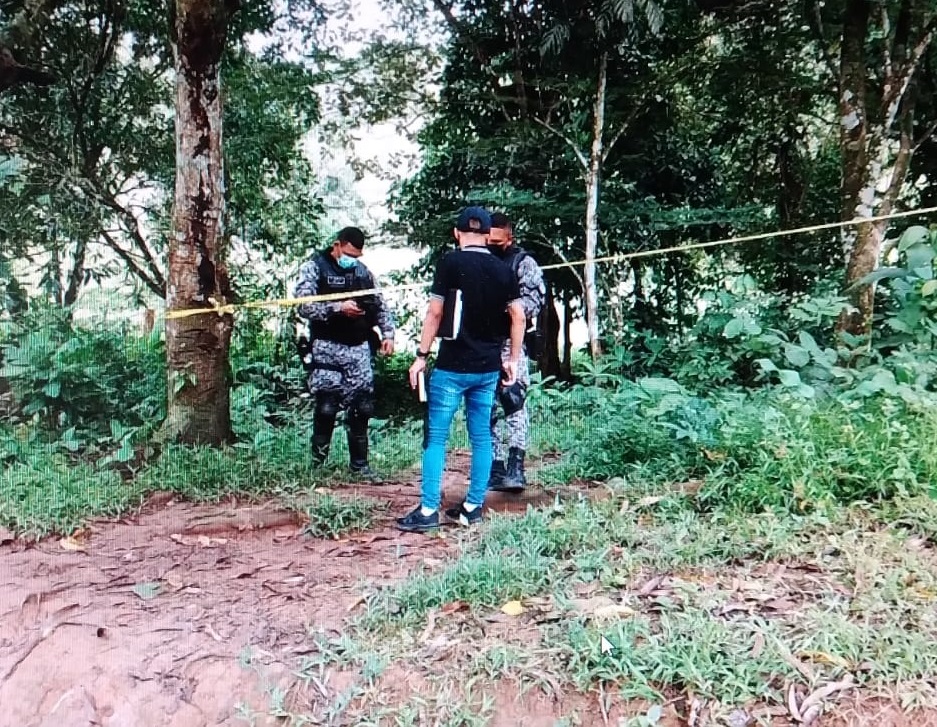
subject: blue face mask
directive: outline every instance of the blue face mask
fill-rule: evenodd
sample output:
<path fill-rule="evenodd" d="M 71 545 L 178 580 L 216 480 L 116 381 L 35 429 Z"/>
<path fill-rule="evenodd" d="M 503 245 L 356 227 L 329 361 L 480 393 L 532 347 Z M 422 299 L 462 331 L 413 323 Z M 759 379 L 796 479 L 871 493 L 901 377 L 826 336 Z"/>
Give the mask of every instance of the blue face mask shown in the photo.
<path fill-rule="evenodd" d="M 342 254 L 337 261 L 338 266 L 344 269 L 349 269 L 354 268 L 357 263 L 357 259 L 348 255 Z"/>

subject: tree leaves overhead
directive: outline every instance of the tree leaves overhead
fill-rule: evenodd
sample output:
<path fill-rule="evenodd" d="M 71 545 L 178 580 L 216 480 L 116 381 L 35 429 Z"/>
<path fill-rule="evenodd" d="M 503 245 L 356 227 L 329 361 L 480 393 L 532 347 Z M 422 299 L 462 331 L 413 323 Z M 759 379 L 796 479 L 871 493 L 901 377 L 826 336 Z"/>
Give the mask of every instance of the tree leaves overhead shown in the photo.
<path fill-rule="evenodd" d="M 139 0 L 76 0 L 59 3 L 35 39 L 36 58 L 60 80 L 44 93 L 22 88 L 0 96 L 0 124 L 9 158 L 19 160 L 18 185 L 0 184 L 0 255 L 11 255 L 14 243 L 51 267 L 48 276 L 60 303 L 75 296 L 68 289 L 94 278 L 126 271 L 152 293 L 161 296 L 164 284 L 163 255 L 169 196 L 174 177 L 172 57 L 167 6 Z M 318 121 L 314 41 L 323 14 L 318 4 L 309 0 L 282 2 L 245 0 L 233 16 L 222 74 L 227 101 L 225 137 L 229 158 L 232 229 L 257 230 L 252 221 L 270 212 L 276 190 L 310 178 L 299 148 L 302 136 Z M 278 226 L 268 225 L 263 240 L 278 248 L 286 241 L 272 233 Z M 298 195 L 312 216 L 316 205 Z M 11 17 L 12 3 L 6 4 L 4 18 Z"/>

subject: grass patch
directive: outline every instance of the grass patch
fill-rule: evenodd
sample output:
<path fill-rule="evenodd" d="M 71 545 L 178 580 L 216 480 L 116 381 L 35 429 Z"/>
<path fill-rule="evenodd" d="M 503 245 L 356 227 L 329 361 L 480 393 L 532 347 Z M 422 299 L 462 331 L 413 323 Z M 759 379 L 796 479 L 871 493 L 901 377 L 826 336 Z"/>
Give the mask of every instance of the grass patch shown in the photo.
<path fill-rule="evenodd" d="M 303 533 L 314 537 L 327 538 L 335 538 L 345 533 L 363 530 L 371 526 L 377 514 L 384 512 L 388 506 L 386 502 L 373 499 L 356 497 L 352 498 L 339 497 L 334 495 L 321 493 L 313 496 L 312 501 L 302 508 L 308 520 Z"/>
<path fill-rule="evenodd" d="M 116 472 L 98 469 L 88 464 L 75 464 L 59 453 L 34 453 L 23 461 L 5 466 L 0 474 L 0 526 L 8 527 L 28 538 L 37 538 L 53 532 L 69 533 L 79 528 L 86 519 L 93 516 L 116 516 L 140 503 L 143 495 L 142 487 L 124 483 Z"/>
<path fill-rule="evenodd" d="M 516 518 L 494 516 L 478 538 L 466 542 L 464 554 L 437 572 L 422 572 L 376 597 L 356 624 L 353 638 L 386 645 L 396 660 L 418 665 L 421 658 L 414 640 L 432 617 L 439 633 L 439 619 L 448 619 L 451 638 L 469 628 L 475 618 L 496 614 L 507 600 L 527 600 L 528 611 L 493 640 L 477 634 L 470 653 L 448 657 L 446 675 L 494 680 L 510 677 L 521 684 L 566 685 L 584 692 L 603 684 L 621 699 L 641 699 L 658 704 L 686 691 L 723 705 L 784 704 L 786 685 L 805 680 L 813 687 L 852 672 L 860 688 L 874 692 L 899 683 L 907 686 L 908 707 L 937 704 L 937 689 L 928 681 L 937 670 L 937 582 L 933 566 L 937 555 L 928 540 L 937 517 L 937 504 L 925 497 L 897 500 L 885 506 L 836 506 L 802 515 L 781 511 L 742 516 L 737 512 L 703 512 L 665 500 L 637 508 L 623 491 L 598 504 L 578 499 Z M 624 617 L 609 620 L 596 617 L 587 604 L 599 597 L 628 609 Z M 458 600 L 468 605 L 471 616 L 440 616 L 439 608 Z M 642 585 L 660 576 L 661 594 L 640 594 Z M 538 635 L 533 642 L 514 640 L 513 632 L 533 628 Z M 546 617 L 536 616 L 545 597 L 552 604 Z M 616 647 L 610 654 L 600 649 L 603 636 Z"/>
<path fill-rule="evenodd" d="M 244 498 L 281 498 L 289 502 L 316 488 L 349 480 L 345 466 L 315 467 L 310 456 L 310 428 L 305 422 L 279 428 L 266 425 L 257 431 L 253 442 L 241 442 L 226 448 L 167 446 L 158 456 L 143 465 L 126 481 L 113 469 L 78 459 L 65 451 L 60 442 L 44 443 L 36 436 L 16 436 L 11 429 L 1 441 L 11 444 L 0 470 L 0 525 L 24 536 L 36 538 L 55 533 L 69 534 L 94 517 L 116 517 L 139 505 L 148 493 L 164 489 L 196 502 L 214 502 L 233 496 Z M 372 431 L 372 463 L 384 473 L 392 474 L 413 465 L 419 449 L 419 436 L 416 425 L 393 428 L 379 423 Z M 341 429 L 336 431 L 331 462 L 348 462 Z M 360 513 L 354 519 L 363 524 Z"/>

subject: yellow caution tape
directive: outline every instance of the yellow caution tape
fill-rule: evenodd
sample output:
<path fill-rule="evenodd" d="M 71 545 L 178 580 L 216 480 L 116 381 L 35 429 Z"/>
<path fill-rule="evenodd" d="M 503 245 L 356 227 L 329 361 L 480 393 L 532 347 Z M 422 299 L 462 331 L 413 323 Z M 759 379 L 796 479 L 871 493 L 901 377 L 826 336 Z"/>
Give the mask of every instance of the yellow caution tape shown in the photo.
<path fill-rule="evenodd" d="M 675 246 L 593 258 L 591 262 L 600 264 L 722 246 L 802 234 L 887 220 L 937 213 L 937 205 L 933 207 L 843 221 L 819 224 L 784 230 L 721 239 L 714 241 Z M 429 286 L 428 281 L 387 287 L 345 292 L 216 305 L 209 307 L 170 310 L 165 313 L 165 319 L 178 319 L 196 315 L 212 313 L 220 315 L 232 314 L 236 309 L 290 307 L 311 303 L 338 301 L 356 297 L 423 288 Z M 578 260 L 540 266 L 542 270 L 579 267 L 586 264 L 588 260 Z"/>

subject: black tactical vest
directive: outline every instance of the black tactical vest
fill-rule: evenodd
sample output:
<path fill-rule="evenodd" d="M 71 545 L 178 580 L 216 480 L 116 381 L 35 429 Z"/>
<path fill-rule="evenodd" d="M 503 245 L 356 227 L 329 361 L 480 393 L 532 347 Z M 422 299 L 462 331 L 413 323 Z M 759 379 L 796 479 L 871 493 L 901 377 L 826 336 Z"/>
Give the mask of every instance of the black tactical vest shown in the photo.
<path fill-rule="evenodd" d="M 330 316 L 326 321 L 310 321 L 311 332 L 314 339 L 327 340 L 350 346 L 360 345 L 368 341 L 372 328 L 377 322 L 377 306 L 376 295 L 349 297 L 358 303 L 359 307 L 366 311 L 366 315 L 358 318 L 353 318 L 339 314 Z M 315 258 L 319 274 L 317 285 L 317 294 L 334 294 L 374 288 L 373 278 L 365 266 L 359 263 L 350 269 L 341 269 L 328 251 Z M 329 302 L 341 302 L 341 299 Z"/>

